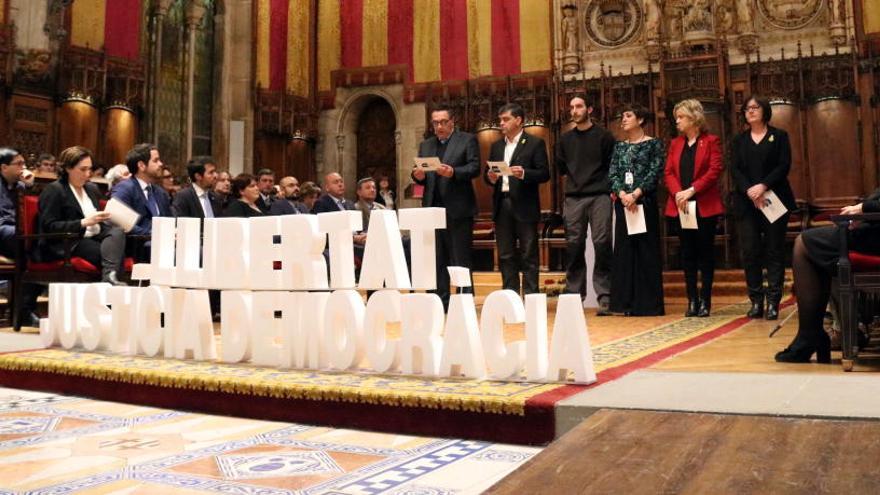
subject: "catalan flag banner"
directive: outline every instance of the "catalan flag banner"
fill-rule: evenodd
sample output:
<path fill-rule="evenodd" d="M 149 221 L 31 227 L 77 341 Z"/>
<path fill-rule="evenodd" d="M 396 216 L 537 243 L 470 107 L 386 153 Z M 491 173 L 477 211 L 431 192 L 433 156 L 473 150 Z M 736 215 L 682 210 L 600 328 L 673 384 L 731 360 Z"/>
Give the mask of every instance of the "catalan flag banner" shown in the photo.
<path fill-rule="evenodd" d="M 864 27 L 865 33 L 869 35 L 876 35 L 880 34 L 880 3 L 873 1 L 867 1 L 862 3 Z"/>
<path fill-rule="evenodd" d="M 310 86 L 309 82 L 310 70 L 310 47 L 309 47 L 311 4 L 310 0 L 257 0 L 255 4 L 256 16 L 256 79 L 258 87 L 275 91 L 285 91 L 301 96 L 308 96 Z"/>
<path fill-rule="evenodd" d="M 318 86 L 320 90 L 330 90 L 332 71 L 342 68 L 357 68 L 403 64 L 410 68 L 410 83 L 471 79 L 486 76 L 503 76 L 551 69 L 551 0 L 341 0 L 319 3 L 318 24 Z"/>
<path fill-rule="evenodd" d="M 142 13 L 142 0 L 76 0 L 71 7 L 71 18 L 70 41 L 72 45 L 99 51 L 105 51 L 106 55 L 132 60 L 140 60 L 140 40 Z"/>

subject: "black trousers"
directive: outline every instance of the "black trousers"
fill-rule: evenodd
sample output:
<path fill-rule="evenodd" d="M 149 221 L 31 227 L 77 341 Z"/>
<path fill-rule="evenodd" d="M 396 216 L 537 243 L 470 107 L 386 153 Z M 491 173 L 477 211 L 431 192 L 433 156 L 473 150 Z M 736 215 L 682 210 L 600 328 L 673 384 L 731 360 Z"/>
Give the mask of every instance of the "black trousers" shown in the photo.
<path fill-rule="evenodd" d="M 450 279 L 447 267 L 452 266 L 458 266 L 472 269 L 472 257 L 473 229 L 474 221 L 472 217 L 454 219 L 447 217 L 447 227 L 436 232 L 435 240 L 436 250 L 436 264 L 437 286 L 435 293 L 439 295 L 444 304 L 444 308 L 448 307 L 450 292 Z M 471 293 L 472 288 L 462 288 L 462 292 Z M 473 285 L 473 278 L 471 273 L 471 285 Z"/>
<path fill-rule="evenodd" d="M 30 283 L 23 283 L 21 287 L 21 304 L 20 317 L 26 316 L 36 311 L 37 299 L 44 289 L 42 285 Z M 14 260 L 16 256 L 16 242 L 14 238 L 0 240 L 0 255 Z M 12 294 L 13 288 L 11 281 L 7 287 L 8 294 Z"/>
<path fill-rule="evenodd" d="M 644 205 L 646 232 L 641 234 L 629 235 L 627 229 L 624 209 L 620 200 L 614 203 L 616 219 L 614 245 L 614 254 L 611 283 L 611 299 L 610 308 L 613 312 L 626 313 L 636 316 L 656 316 L 665 314 L 662 275 L 659 223 L 659 213 L 655 193 L 649 193 L 642 197 L 639 202 Z"/>
<path fill-rule="evenodd" d="M 738 220 L 742 262 L 746 276 L 749 298 L 753 301 L 763 301 L 765 297 L 769 302 L 778 304 L 782 297 L 784 278 L 784 252 L 785 238 L 790 212 L 784 215 L 771 224 L 758 209 L 751 207 Z M 765 268 L 767 272 L 767 285 L 765 290 L 763 272 Z"/>
<path fill-rule="evenodd" d="M 495 220 L 495 232 L 500 268 L 502 276 L 503 288 L 519 292 L 520 288 L 520 272 L 522 272 L 522 286 L 524 294 L 538 293 L 538 245 L 537 222 L 520 222 L 516 220 L 510 198 L 505 198 L 500 202 L 501 206 Z"/>
<path fill-rule="evenodd" d="M 668 221 L 673 225 L 672 231 L 677 230 L 680 241 L 680 249 L 688 299 L 693 301 L 698 298 L 697 282 L 699 271 L 702 284 L 699 293 L 699 298 L 711 302 L 711 297 L 715 266 L 715 257 L 714 240 L 719 216 L 703 217 L 697 215 L 697 229 L 681 229 L 679 218 L 672 218 Z"/>

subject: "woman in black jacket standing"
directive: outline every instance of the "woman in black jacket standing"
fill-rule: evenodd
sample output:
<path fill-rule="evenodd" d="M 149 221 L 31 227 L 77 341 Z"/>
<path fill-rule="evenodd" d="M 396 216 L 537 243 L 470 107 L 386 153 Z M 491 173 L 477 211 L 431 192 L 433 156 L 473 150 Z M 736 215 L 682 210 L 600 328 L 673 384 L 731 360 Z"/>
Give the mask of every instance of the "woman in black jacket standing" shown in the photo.
<path fill-rule="evenodd" d="M 783 130 L 768 125 L 772 115 L 772 108 L 766 99 L 752 95 L 740 108 L 750 128 L 734 138 L 731 172 L 734 180 L 733 207 L 738 223 L 742 260 L 745 272 L 749 295 L 752 305 L 746 316 L 753 318 L 765 317 L 769 320 L 777 320 L 784 279 L 784 245 L 790 211 L 796 208 L 795 198 L 787 178 L 791 165 L 791 150 L 788 134 Z M 771 224 L 762 211 L 766 204 L 764 195 L 769 191 L 773 191 L 788 211 Z M 768 287 L 764 288 L 763 271 L 766 267 Z M 766 312 L 763 304 L 766 298 Z"/>

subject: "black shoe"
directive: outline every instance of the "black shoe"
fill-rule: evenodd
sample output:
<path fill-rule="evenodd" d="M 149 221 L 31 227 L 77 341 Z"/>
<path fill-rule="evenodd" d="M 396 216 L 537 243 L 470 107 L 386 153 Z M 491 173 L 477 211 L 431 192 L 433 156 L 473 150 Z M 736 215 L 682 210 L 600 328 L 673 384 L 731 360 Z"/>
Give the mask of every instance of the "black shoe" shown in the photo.
<path fill-rule="evenodd" d="M 753 319 L 759 318 L 763 317 L 764 314 L 763 301 L 752 301 L 752 305 L 746 316 Z"/>
<path fill-rule="evenodd" d="M 693 317 L 697 316 L 698 312 L 698 301 L 694 299 L 690 299 L 688 303 L 687 309 L 685 313 L 685 317 Z"/>
<path fill-rule="evenodd" d="M 19 320 L 20 327 L 28 327 L 39 328 L 39 317 L 32 312 L 28 312 L 28 313 L 20 315 Z"/>
<path fill-rule="evenodd" d="M 127 284 L 118 280 L 116 273 L 116 271 L 110 271 L 103 275 L 101 282 L 108 283 L 114 286 L 127 286 Z"/>
<path fill-rule="evenodd" d="M 701 317 L 706 317 L 710 316 L 711 302 L 704 299 L 700 301 L 699 309 L 696 316 Z"/>
<path fill-rule="evenodd" d="M 822 364 L 831 364 L 830 349 L 830 341 L 827 340 L 817 348 L 810 345 L 803 344 L 796 339 L 791 345 L 775 355 L 776 362 L 799 363 L 809 363 L 813 354 L 816 353 L 816 362 Z"/>
<path fill-rule="evenodd" d="M 607 316 L 611 316 L 612 314 L 610 310 L 608 301 L 605 299 L 598 301 L 598 307 L 596 316 L 602 317 Z"/>
<path fill-rule="evenodd" d="M 779 314 L 778 303 L 768 303 L 766 314 L 765 316 L 766 320 L 778 320 Z"/>

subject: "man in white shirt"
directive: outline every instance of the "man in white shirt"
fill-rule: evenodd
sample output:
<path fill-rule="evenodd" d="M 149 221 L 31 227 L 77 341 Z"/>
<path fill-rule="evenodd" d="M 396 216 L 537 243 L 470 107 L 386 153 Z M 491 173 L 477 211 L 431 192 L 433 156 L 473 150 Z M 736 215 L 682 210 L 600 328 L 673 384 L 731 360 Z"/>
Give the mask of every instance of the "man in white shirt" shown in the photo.
<path fill-rule="evenodd" d="M 216 166 L 212 158 L 208 156 L 197 156 L 190 160 L 187 166 L 187 172 L 191 182 L 191 186 L 184 188 L 175 195 L 172 205 L 172 210 L 175 217 L 202 218 L 212 218 L 221 216 L 220 204 L 212 191 L 217 178 Z"/>

